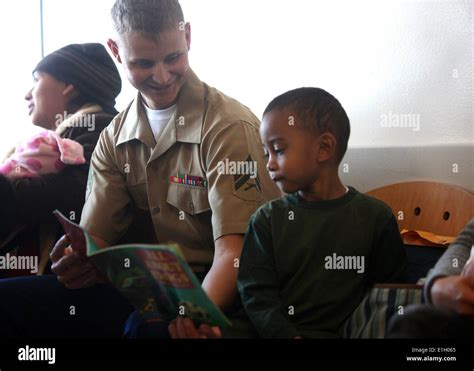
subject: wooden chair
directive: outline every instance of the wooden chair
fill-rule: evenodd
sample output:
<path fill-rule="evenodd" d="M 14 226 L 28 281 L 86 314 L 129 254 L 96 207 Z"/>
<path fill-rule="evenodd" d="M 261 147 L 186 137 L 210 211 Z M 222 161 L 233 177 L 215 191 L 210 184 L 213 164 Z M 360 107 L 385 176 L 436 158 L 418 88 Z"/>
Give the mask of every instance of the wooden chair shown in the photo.
<path fill-rule="evenodd" d="M 423 181 L 393 184 L 376 189 L 366 194 L 381 200 L 390 206 L 399 224 L 400 229 L 418 230 L 430 232 L 438 235 L 456 237 L 473 216 L 474 195 L 469 192 L 458 187 L 440 183 Z M 367 338 L 384 338 L 389 318 L 408 305 L 422 303 L 422 284 L 384 283 L 374 287 L 350 317 L 344 329 L 344 337 Z"/>
<path fill-rule="evenodd" d="M 442 236 L 456 237 L 474 215 L 474 195 L 459 187 L 441 183 L 426 181 L 416 181 L 393 184 L 370 191 L 368 195 L 383 201 L 390 206 L 401 229 L 425 231 Z M 376 284 L 377 288 L 416 288 L 421 289 L 422 285 L 408 284 Z"/>
<path fill-rule="evenodd" d="M 426 181 L 417 181 L 394 184 L 386 186 L 371 191 L 366 194 L 383 201 L 390 206 L 398 222 L 400 229 L 419 230 L 430 232 L 438 235 L 454 237 L 458 235 L 468 222 L 474 215 L 474 195 L 468 191 L 456 186 L 441 183 Z"/>

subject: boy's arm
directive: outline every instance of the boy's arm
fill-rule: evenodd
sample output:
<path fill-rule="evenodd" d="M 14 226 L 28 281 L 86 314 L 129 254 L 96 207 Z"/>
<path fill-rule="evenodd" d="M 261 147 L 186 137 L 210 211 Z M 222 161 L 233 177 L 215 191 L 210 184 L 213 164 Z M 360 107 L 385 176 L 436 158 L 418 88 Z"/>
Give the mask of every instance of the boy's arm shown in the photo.
<path fill-rule="evenodd" d="M 238 287 L 245 310 L 261 337 L 268 338 L 292 338 L 300 336 L 296 328 L 290 320 L 281 300 L 277 273 L 275 270 L 270 223 L 260 210 L 252 218 L 247 231 L 241 256 L 238 278 Z"/>
<path fill-rule="evenodd" d="M 389 218 L 384 224 L 380 233 L 379 234 L 379 238 L 375 247 L 375 259 L 373 260 L 374 282 L 372 283 L 399 283 L 404 282 L 407 265 L 407 259 L 404 245 L 398 227 L 398 225 L 392 213 Z"/>

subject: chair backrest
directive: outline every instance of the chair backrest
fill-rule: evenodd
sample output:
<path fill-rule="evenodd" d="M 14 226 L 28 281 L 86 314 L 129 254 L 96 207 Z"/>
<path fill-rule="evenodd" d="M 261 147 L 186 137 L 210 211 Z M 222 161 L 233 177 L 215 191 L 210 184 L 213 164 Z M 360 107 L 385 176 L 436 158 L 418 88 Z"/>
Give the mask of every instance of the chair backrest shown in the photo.
<path fill-rule="evenodd" d="M 444 236 L 457 236 L 474 215 L 474 195 L 460 187 L 447 184 L 427 181 L 416 181 L 389 185 L 371 191 L 366 194 L 383 201 L 390 206 L 398 222 L 400 229 L 421 230 Z"/>

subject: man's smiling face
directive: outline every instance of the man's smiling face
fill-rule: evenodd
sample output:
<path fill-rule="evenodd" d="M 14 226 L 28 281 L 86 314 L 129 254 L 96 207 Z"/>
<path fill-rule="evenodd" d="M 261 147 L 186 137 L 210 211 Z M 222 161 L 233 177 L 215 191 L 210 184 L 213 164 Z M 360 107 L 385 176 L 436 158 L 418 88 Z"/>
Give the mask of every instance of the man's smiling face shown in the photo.
<path fill-rule="evenodd" d="M 125 34 L 116 42 L 109 40 L 109 44 L 115 57 L 124 67 L 128 79 L 135 88 L 139 90 L 147 106 L 152 109 L 165 109 L 175 104 L 182 87 L 186 81 L 189 69 L 188 53 L 190 46 L 190 25 L 186 24 L 183 30 L 175 28 L 164 31 L 155 39 L 146 36 L 137 32 Z"/>

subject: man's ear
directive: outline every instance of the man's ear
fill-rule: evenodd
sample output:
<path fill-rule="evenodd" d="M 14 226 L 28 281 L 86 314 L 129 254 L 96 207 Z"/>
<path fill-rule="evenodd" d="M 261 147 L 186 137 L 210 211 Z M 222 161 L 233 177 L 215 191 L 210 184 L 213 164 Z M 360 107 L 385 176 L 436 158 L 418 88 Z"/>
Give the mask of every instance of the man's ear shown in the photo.
<path fill-rule="evenodd" d="M 327 132 L 322 134 L 318 137 L 318 147 L 317 158 L 319 162 L 324 162 L 329 160 L 334 157 L 336 152 L 337 142 L 335 136 L 331 133 Z"/>
<path fill-rule="evenodd" d="M 122 63 L 119 52 L 119 47 L 116 41 L 112 40 L 113 39 L 108 39 L 107 44 L 110 50 L 117 61 L 117 62 L 121 64 Z"/>
<path fill-rule="evenodd" d="M 188 21 L 185 25 L 185 35 L 188 51 L 190 50 L 191 40 L 191 26 L 189 22 Z"/>

